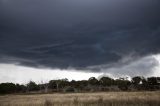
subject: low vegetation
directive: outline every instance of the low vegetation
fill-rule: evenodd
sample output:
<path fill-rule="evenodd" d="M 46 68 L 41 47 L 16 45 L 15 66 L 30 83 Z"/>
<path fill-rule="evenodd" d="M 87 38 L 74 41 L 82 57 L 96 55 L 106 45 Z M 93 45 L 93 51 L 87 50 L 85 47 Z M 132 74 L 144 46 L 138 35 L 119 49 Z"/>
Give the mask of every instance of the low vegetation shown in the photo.
<path fill-rule="evenodd" d="M 99 79 L 92 77 L 87 80 L 77 81 L 71 80 L 73 81 L 68 81 L 67 79 L 53 80 L 51 80 L 47 83 L 36 84 L 34 81 L 31 81 L 25 85 L 16 84 L 12 83 L 1 83 L 0 86 L 0 106 L 160 106 L 160 78 L 158 77 L 154 77 L 146 78 L 138 76 L 137 77 L 133 77 L 131 81 L 126 78 L 113 79 L 108 77 L 103 77 Z"/>
<path fill-rule="evenodd" d="M 29 93 L 44 93 L 63 92 L 95 92 L 114 91 L 156 91 L 160 90 L 160 77 L 154 77 L 146 78 L 139 76 L 135 77 L 133 77 L 132 80 L 128 80 L 128 78 L 123 78 L 115 79 L 107 77 L 103 77 L 99 79 L 97 79 L 94 77 L 92 77 L 87 80 L 76 81 L 72 80 L 73 81 L 68 81 L 68 79 L 50 80 L 49 82 L 45 83 L 37 84 L 33 81 L 31 81 L 28 83 L 24 85 L 17 84 L 11 83 L 1 83 L 0 86 L 0 94 L 17 94 L 22 93 L 20 94 Z"/>
<path fill-rule="evenodd" d="M 109 92 L 91 93 L 60 93 L 49 94 L 23 95 L 10 95 L 0 96 L 0 106 L 160 106 L 160 92 L 158 91 L 150 92 Z"/>

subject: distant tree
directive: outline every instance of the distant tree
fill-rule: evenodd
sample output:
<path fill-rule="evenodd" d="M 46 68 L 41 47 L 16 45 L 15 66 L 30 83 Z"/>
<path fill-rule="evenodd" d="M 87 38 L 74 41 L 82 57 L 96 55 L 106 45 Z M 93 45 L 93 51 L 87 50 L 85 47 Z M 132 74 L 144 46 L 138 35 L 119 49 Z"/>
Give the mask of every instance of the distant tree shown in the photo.
<path fill-rule="evenodd" d="M 76 88 L 79 88 L 80 84 L 80 82 L 78 81 L 72 80 L 69 85 Z"/>
<path fill-rule="evenodd" d="M 102 77 L 102 79 L 101 77 L 99 81 L 101 85 L 105 86 L 109 86 L 114 85 L 114 79 L 107 77 Z"/>
<path fill-rule="evenodd" d="M 49 88 L 52 89 L 56 89 L 56 85 L 57 87 L 56 82 L 55 80 L 50 80 L 49 83 Z"/>
<path fill-rule="evenodd" d="M 14 93 L 15 93 L 16 89 L 16 85 L 12 83 L 1 83 L 0 86 L 0 94 Z"/>
<path fill-rule="evenodd" d="M 88 81 L 86 80 L 80 80 L 82 81 L 77 81 L 78 87 L 78 88 L 82 90 L 88 85 Z"/>
<path fill-rule="evenodd" d="M 99 83 L 99 81 L 94 77 L 92 77 L 88 79 L 88 83 L 92 85 L 98 85 Z"/>
<path fill-rule="evenodd" d="M 67 78 L 64 79 L 52 80 L 49 81 L 49 88 L 56 89 L 57 89 L 58 92 L 59 90 L 64 88 L 64 87 L 69 85 L 69 82 Z"/>
<path fill-rule="evenodd" d="M 81 84 L 79 85 L 86 86 L 88 85 L 88 81 L 86 80 L 80 80 L 82 81 L 77 81 Z"/>
<path fill-rule="evenodd" d="M 148 82 L 146 78 L 142 77 L 142 84 L 138 86 L 140 86 L 140 90 L 148 90 L 149 86 Z M 137 90 L 139 90 L 138 88 Z"/>
<path fill-rule="evenodd" d="M 47 81 L 43 81 L 42 79 L 40 86 L 38 86 L 42 89 L 40 90 L 44 89 L 44 92 L 47 93 L 48 92 L 49 84 Z"/>
<path fill-rule="evenodd" d="M 16 85 L 16 91 L 17 93 L 21 92 L 25 92 L 27 88 L 25 85 L 16 84 L 15 87 Z"/>
<path fill-rule="evenodd" d="M 147 77 L 148 84 L 151 85 L 157 85 L 158 84 L 157 79 L 157 77 L 149 77 L 148 79 Z"/>
<path fill-rule="evenodd" d="M 138 76 L 132 78 L 132 83 L 136 85 L 140 84 L 141 80 L 142 82 L 142 77 Z"/>
<path fill-rule="evenodd" d="M 146 79 L 144 78 L 142 78 L 142 84 L 144 85 L 148 85 L 148 83 Z"/>
<path fill-rule="evenodd" d="M 60 84 L 59 84 L 61 88 L 63 88 L 67 86 L 69 86 L 69 82 L 67 78 L 62 79 L 60 80 Z"/>
<path fill-rule="evenodd" d="M 43 89 L 46 94 L 48 92 L 48 88 L 52 89 L 56 89 L 58 93 L 59 92 L 63 91 L 65 89 L 69 91 L 90 91 L 90 88 L 94 90 L 100 90 L 99 87 L 100 89 L 99 85 L 106 86 L 116 85 L 116 89 L 118 85 L 118 87 L 119 89 L 124 90 L 128 90 L 128 88 L 130 88 L 138 91 L 141 90 L 159 90 L 160 88 L 160 77 L 152 77 L 146 78 L 139 76 L 135 76 L 137 77 L 133 77 L 131 81 L 128 80 L 128 77 L 124 78 L 120 78 L 115 80 L 109 77 L 103 77 L 98 80 L 94 77 L 90 77 L 88 80 L 74 81 L 76 80 L 69 81 L 65 78 L 66 79 L 51 80 L 47 83 L 42 81 L 40 82 L 42 83 L 37 85 L 34 81 L 30 81 L 28 84 L 24 85 L 17 84 L 11 83 L 0 83 L 0 94 L 18 93 L 24 93 L 27 91 L 39 91 L 37 90 L 43 91 Z M 102 87 L 102 89 L 106 89 L 110 87 Z M 88 84 L 93 86 L 87 86 Z M 110 88 L 112 88 L 111 86 Z"/>
<path fill-rule="evenodd" d="M 22 91 L 21 85 L 19 84 L 14 85 L 16 86 L 16 92 L 18 92 Z"/>
<path fill-rule="evenodd" d="M 79 81 L 72 80 L 69 84 L 69 86 L 82 90 L 88 85 L 88 81 L 87 80 L 83 80 Z"/>
<path fill-rule="evenodd" d="M 39 90 L 39 88 L 37 84 L 33 81 L 30 81 L 27 85 L 27 91 L 34 91 Z"/>
<path fill-rule="evenodd" d="M 116 79 L 115 81 L 115 85 L 116 85 L 120 88 L 118 89 L 124 90 L 128 90 L 128 88 L 131 83 L 130 81 L 125 79 L 125 78 L 122 79 L 121 77 L 120 79 Z"/>
<path fill-rule="evenodd" d="M 70 83 L 70 86 L 75 87 L 79 86 L 78 85 L 76 81 L 74 80 L 73 79 Z"/>

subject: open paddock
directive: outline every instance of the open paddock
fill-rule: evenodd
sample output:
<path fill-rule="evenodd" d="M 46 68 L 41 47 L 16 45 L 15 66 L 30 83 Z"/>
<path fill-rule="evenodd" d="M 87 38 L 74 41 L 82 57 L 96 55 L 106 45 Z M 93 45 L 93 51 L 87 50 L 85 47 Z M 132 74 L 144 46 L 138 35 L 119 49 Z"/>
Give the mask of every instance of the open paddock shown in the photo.
<path fill-rule="evenodd" d="M 160 106 L 160 92 L 158 91 L 154 92 L 109 92 L 91 93 L 66 93 L 62 94 L 58 93 L 50 94 L 43 94 L 25 95 L 6 95 L 0 96 L 0 106 Z"/>

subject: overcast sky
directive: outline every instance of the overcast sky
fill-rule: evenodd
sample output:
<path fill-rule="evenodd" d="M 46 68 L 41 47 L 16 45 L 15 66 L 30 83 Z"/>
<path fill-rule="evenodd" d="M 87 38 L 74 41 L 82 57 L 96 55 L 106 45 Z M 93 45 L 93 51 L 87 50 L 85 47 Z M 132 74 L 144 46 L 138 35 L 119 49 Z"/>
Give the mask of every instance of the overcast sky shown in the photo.
<path fill-rule="evenodd" d="M 36 80 L 49 79 L 53 79 L 66 77 L 70 79 L 74 79 L 78 80 L 82 79 L 86 79 L 92 76 L 97 77 L 104 74 L 115 77 L 120 76 L 131 76 L 135 75 L 152 76 L 150 75 L 160 76 L 159 70 L 160 38 L 160 0 L 0 0 L 0 74 L 0 82 L 12 81 L 17 82 L 24 82 L 31 79 Z M 46 73 L 44 77 L 42 73 Z"/>

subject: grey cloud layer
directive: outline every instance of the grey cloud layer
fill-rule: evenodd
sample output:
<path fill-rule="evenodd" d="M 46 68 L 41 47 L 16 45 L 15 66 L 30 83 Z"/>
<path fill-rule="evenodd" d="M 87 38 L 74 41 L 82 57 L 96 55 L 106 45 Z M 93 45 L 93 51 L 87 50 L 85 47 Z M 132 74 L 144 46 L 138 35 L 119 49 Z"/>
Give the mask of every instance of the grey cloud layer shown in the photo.
<path fill-rule="evenodd" d="M 32 66 L 37 67 L 42 65 L 42 66 L 54 68 L 64 68 L 73 67 L 79 69 L 86 69 L 91 66 L 95 66 L 105 64 L 112 64 L 117 62 L 121 60 L 128 55 L 132 53 L 136 56 L 142 57 L 146 55 L 158 53 L 160 52 L 160 6 L 160 0 L 89 0 L 45 0 L 47 1 L 39 0 L 6 0 L 2 0 L 0 3 L 0 62 L 17 62 L 22 65 Z"/>

